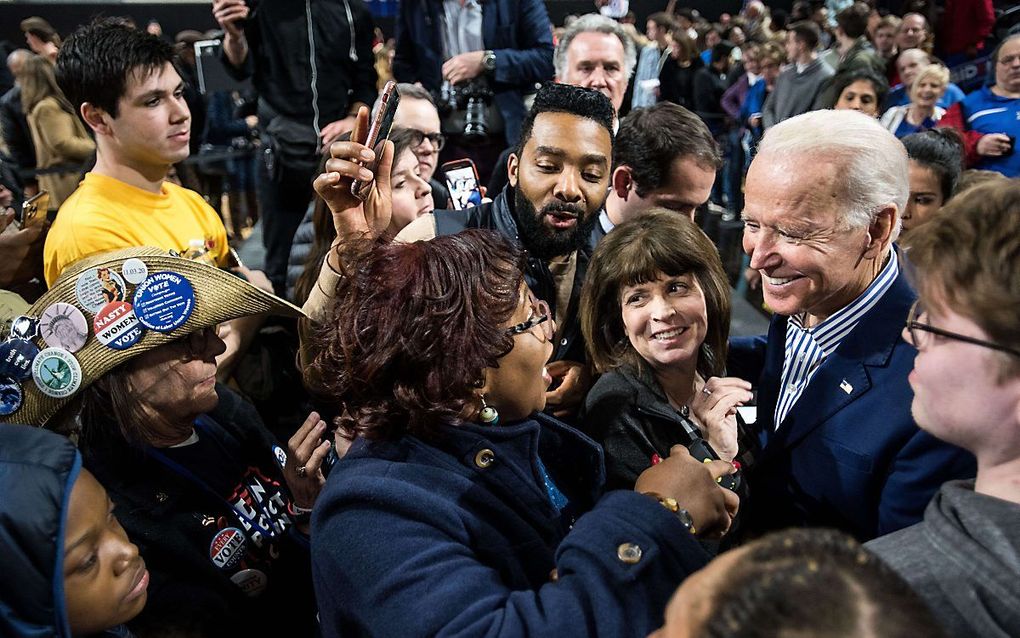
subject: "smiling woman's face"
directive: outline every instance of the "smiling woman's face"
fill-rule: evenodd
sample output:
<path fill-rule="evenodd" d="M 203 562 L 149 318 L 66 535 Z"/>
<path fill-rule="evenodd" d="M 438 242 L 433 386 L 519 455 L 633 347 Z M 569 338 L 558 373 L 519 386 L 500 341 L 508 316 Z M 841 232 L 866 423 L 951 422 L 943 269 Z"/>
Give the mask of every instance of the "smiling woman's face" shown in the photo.
<path fill-rule="evenodd" d="M 623 323 L 630 343 L 640 356 L 655 370 L 679 366 L 693 370 L 696 366 L 699 349 L 707 334 L 708 326 L 705 297 L 696 277 L 690 273 L 677 276 L 669 276 L 660 272 L 654 281 L 623 287 L 620 301 Z"/>

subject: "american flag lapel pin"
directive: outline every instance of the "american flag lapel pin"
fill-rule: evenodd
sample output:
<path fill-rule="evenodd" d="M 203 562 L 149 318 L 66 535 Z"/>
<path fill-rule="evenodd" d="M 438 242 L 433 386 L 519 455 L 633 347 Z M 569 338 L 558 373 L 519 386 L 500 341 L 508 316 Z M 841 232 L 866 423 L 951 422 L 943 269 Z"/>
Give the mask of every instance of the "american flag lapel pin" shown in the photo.
<path fill-rule="evenodd" d="M 847 394 L 851 394 L 853 390 L 853 386 L 848 383 L 846 379 L 843 379 L 840 384 L 840 388 Z"/>

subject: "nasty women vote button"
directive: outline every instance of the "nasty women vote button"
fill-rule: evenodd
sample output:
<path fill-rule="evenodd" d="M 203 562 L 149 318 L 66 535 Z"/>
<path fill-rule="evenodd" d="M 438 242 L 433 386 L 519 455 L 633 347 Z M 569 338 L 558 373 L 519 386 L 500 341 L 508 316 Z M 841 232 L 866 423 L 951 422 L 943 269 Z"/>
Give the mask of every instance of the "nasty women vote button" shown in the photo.
<path fill-rule="evenodd" d="M 160 332 L 169 332 L 184 324 L 190 316 L 194 307 L 194 293 L 192 285 L 183 275 L 170 271 L 162 271 L 149 276 L 136 288 L 133 299 L 134 312 L 141 324 L 146 328 Z"/>
<path fill-rule="evenodd" d="M 98 341 L 104 345 L 116 350 L 123 350 L 137 343 L 144 333 L 144 329 L 136 315 L 131 304 L 120 301 L 105 304 L 96 314 L 93 323 L 94 332 Z"/>

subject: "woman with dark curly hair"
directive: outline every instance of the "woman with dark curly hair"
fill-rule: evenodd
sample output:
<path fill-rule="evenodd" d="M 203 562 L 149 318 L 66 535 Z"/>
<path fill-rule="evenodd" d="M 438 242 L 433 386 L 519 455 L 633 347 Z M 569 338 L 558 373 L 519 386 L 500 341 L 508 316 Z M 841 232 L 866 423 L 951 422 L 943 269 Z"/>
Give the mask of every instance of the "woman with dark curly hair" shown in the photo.
<path fill-rule="evenodd" d="M 313 515 L 313 568 L 323 636 L 579 636 L 584 635 L 645 636 L 658 622 L 669 591 L 706 557 L 692 533 L 717 535 L 727 529 L 735 502 L 713 480 L 733 470 L 726 462 L 704 465 L 681 449 L 639 477 L 635 489 L 604 493 L 601 449 L 583 434 L 542 413 L 549 377 L 543 368 L 552 351 L 553 324 L 548 308 L 534 298 L 524 282 L 522 249 L 497 233 L 477 229 L 414 244 L 387 244 L 376 241 L 387 225 L 392 144 L 386 143 L 372 192 L 364 203 L 350 195 L 349 181 L 365 169 L 351 161 L 369 150 L 360 143 L 339 142 L 315 186 L 332 210 L 339 240 L 326 265 L 340 270 L 334 303 L 320 326 L 320 349 L 313 363 L 320 387 L 345 408 L 340 426 L 358 439 L 332 471 Z M 363 141 L 368 115 L 363 108 L 353 139 Z"/>

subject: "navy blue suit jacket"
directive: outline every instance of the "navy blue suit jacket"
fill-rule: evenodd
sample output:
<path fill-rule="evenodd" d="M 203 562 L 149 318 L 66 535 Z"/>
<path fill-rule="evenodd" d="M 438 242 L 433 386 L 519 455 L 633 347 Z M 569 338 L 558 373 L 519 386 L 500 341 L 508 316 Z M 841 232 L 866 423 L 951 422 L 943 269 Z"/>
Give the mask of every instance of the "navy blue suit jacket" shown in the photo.
<path fill-rule="evenodd" d="M 526 111 L 523 100 L 523 91 L 539 83 L 553 78 L 553 47 L 550 23 L 544 3 L 540 0 L 480 0 L 483 14 L 483 46 L 495 53 L 495 69 L 490 78 L 495 104 L 504 118 L 507 143 L 513 146 L 517 141 Z M 434 94 L 438 94 L 443 83 L 441 68 L 444 61 L 441 36 L 443 6 L 441 0 L 401 0 L 396 27 L 396 41 L 393 68 L 394 77 L 401 82 L 419 82 Z"/>
<path fill-rule="evenodd" d="M 918 523 L 929 501 L 944 481 L 974 476 L 976 468 L 973 456 L 918 429 L 911 416 L 912 391 L 907 380 L 917 351 L 900 337 L 915 294 L 901 272 L 894 284 L 825 361 L 777 429 L 774 420 L 782 373 L 788 317 L 773 316 L 767 337 L 736 338 L 731 341 L 729 373 L 758 384 L 757 426 L 761 432 L 763 453 L 748 478 L 751 495 L 745 511 L 747 529 L 754 533 L 791 526 L 827 526 L 845 530 L 863 541 Z"/>

